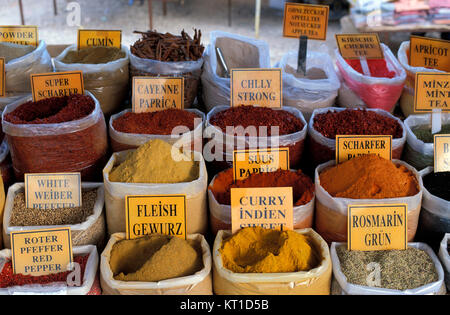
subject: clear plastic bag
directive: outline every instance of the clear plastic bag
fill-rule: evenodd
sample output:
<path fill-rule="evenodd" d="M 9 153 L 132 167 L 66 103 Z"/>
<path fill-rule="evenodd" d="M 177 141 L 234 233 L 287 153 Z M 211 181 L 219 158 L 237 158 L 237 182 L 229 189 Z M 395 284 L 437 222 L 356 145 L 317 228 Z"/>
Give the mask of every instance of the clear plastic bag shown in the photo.
<path fill-rule="evenodd" d="M 202 247 L 203 268 L 199 271 L 192 275 L 178 278 L 164 280 L 157 282 L 131 281 L 123 281 L 115 280 L 109 263 L 111 251 L 115 243 L 125 238 L 125 233 L 114 233 L 111 237 L 106 247 L 101 255 L 100 270 L 100 274 L 101 284 L 104 294 L 113 295 L 212 295 L 211 254 L 209 246 L 202 234 L 195 234 L 187 235 L 187 239 L 196 241 Z"/>
<path fill-rule="evenodd" d="M 219 62 L 216 53 L 216 46 L 221 49 L 229 69 L 236 68 L 270 68 L 270 57 L 268 44 L 264 41 L 220 31 L 213 31 L 210 35 L 210 43 L 206 48 L 204 54 L 205 62 L 201 78 L 202 82 L 203 100 L 208 111 L 219 105 L 226 105 L 230 104 L 230 79 L 225 77 L 225 73 L 223 68 Z"/>
<path fill-rule="evenodd" d="M 337 243 L 333 242 L 330 249 L 333 268 L 333 276 L 336 281 L 336 287 L 333 288 L 333 294 L 346 295 L 440 295 L 445 294 L 444 279 L 444 272 L 438 258 L 430 247 L 424 243 L 408 243 L 408 246 L 425 251 L 433 261 L 438 275 L 438 280 L 429 284 L 413 289 L 403 291 L 383 288 L 364 286 L 352 284 L 348 282 L 340 267 L 340 262 L 336 251 L 336 247 L 341 246 L 347 246 L 346 243 Z"/>
<path fill-rule="evenodd" d="M 3 182 L 4 187 L 9 187 L 14 181 L 14 174 L 12 164 L 9 147 L 6 138 L 1 142 L 0 149 L 0 171 Z"/>
<path fill-rule="evenodd" d="M 14 205 L 14 199 L 16 194 L 24 191 L 24 183 L 16 183 L 9 187 L 5 205 L 4 214 L 2 218 L 4 227 L 3 232 L 3 241 L 5 248 L 11 248 L 10 240 L 11 232 L 26 231 L 49 228 L 70 226 L 73 246 L 94 245 L 101 247 L 103 245 L 106 231 L 105 222 L 103 211 L 104 203 L 104 191 L 102 183 L 87 183 L 85 182 L 81 184 L 82 189 L 97 189 L 97 195 L 92 214 L 85 221 L 78 224 L 68 225 L 29 226 L 10 226 L 11 215 Z"/>
<path fill-rule="evenodd" d="M 76 71 L 81 70 L 83 74 L 84 87 L 96 97 L 100 104 L 102 110 L 105 115 L 110 115 L 118 110 L 123 104 L 128 97 L 129 71 L 129 49 L 122 44 L 121 51 L 125 53 L 125 57 L 106 63 L 95 64 L 73 63 L 65 63 L 62 61 L 69 52 L 77 50 L 77 45 L 71 45 L 64 50 L 61 54 L 54 58 L 55 71 L 59 72 L 68 71 Z"/>
<path fill-rule="evenodd" d="M 450 233 L 446 233 L 443 239 L 440 244 L 439 255 L 439 257 L 445 270 L 445 280 L 446 286 L 448 291 L 450 291 L 450 257 L 448 249 L 448 245 L 450 242 Z"/>
<path fill-rule="evenodd" d="M 386 45 L 381 44 L 388 69 L 395 72 L 397 74 L 392 78 L 382 78 L 366 76 L 354 70 L 341 56 L 338 49 L 335 50 L 335 54 L 337 61 L 337 65 L 343 80 L 350 89 L 362 99 L 369 108 L 379 108 L 391 112 L 394 108 L 396 103 L 400 97 L 406 77 L 406 72 Z"/>

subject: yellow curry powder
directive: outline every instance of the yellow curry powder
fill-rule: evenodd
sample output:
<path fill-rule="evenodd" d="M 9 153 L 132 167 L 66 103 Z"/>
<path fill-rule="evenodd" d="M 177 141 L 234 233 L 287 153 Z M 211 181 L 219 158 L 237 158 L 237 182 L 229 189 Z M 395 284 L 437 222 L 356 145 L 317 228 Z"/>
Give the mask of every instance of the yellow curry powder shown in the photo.
<path fill-rule="evenodd" d="M 268 229 L 264 229 L 260 227 L 251 227 L 239 230 L 237 233 L 223 240 L 220 250 L 224 267 L 236 273 L 281 273 L 290 272 L 307 271 L 317 267 L 320 261 L 320 254 L 317 253 L 312 240 L 308 235 L 299 234 L 294 231 L 283 231 Z"/>
<path fill-rule="evenodd" d="M 135 150 L 129 153 L 126 160 L 112 170 L 109 175 L 110 181 L 115 182 L 138 183 L 176 183 L 193 181 L 199 177 L 199 162 L 194 161 L 192 157 L 181 152 L 179 149 L 164 141 L 159 139 L 149 141 Z"/>

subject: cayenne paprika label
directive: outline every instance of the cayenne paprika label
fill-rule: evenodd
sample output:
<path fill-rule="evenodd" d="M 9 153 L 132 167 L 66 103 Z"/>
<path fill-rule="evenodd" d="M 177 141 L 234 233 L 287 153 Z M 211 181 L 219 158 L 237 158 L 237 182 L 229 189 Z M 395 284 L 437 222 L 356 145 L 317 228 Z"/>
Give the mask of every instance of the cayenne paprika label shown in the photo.
<path fill-rule="evenodd" d="M 383 52 L 381 48 L 380 42 L 377 34 L 335 34 L 335 36 L 338 48 L 341 55 L 344 59 L 358 59 L 362 57 L 369 59 L 383 59 L 384 57 Z"/>
<path fill-rule="evenodd" d="M 355 157 L 370 154 L 375 154 L 386 159 L 391 160 L 392 158 L 392 135 L 374 135 L 370 136 L 362 135 L 336 135 L 336 163 L 339 164 Z"/>
<path fill-rule="evenodd" d="M 184 109 L 184 77 L 133 77 L 132 104 L 132 111 L 136 113 L 151 112 L 173 108 Z"/>
<path fill-rule="evenodd" d="M 348 250 L 360 250 L 364 251 L 385 250 L 397 249 L 402 250 L 407 248 L 407 204 L 393 204 L 379 205 L 375 204 L 369 205 L 348 205 Z"/>
<path fill-rule="evenodd" d="M 38 31 L 37 26 L 0 26 L 0 42 L 5 42 L 17 44 L 22 45 L 29 45 L 37 47 L 38 45 Z"/>
<path fill-rule="evenodd" d="M 93 30 L 79 29 L 77 37 L 77 45 L 78 49 L 82 49 L 90 47 L 100 46 L 107 47 L 112 47 L 121 48 L 122 34 L 122 30 Z"/>
<path fill-rule="evenodd" d="M 284 8 L 283 31 L 283 37 L 289 37 L 298 38 L 301 36 L 306 36 L 310 39 L 322 40 L 326 40 L 328 22 L 329 12 L 329 6 L 323 5 L 300 4 L 296 3 L 290 3 L 286 2 Z"/>
<path fill-rule="evenodd" d="M 41 74 L 31 74 L 31 82 L 33 101 L 35 102 L 46 98 L 68 96 L 78 94 L 84 94 L 84 84 L 82 71 L 68 71 L 66 72 L 40 73 Z"/>
<path fill-rule="evenodd" d="M 450 172 L 450 134 L 439 134 L 434 136 L 434 172 Z"/>
<path fill-rule="evenodd" d="M 141 237 L 145 235 L 156 233 L 176 236 L 186 240 L 186 194 L 179 194 L 177 195 L 133 195 L 125 197 L 125 201 L 126 233 L 127 239 L 132 239 Z"/>
<path fill-rule="evenodd" d="M 440 109 L 444 112 L 450 112 L 450 73 L 438 73 L 420 72 L 416 73 L 415 82 L 414 109 L 415 112 L 431 112 L 435 109 Z"/>
<path fill-rule="evenodd" d="M 263 228 L 282 230 L 293 230 L 293 196 L 292 187 L 271 187 L 269 188 L 231 188 L 231 211 L 232 233 L 234 233 L 240 229 L 246 227 L 252 227 L 259 226 Z"/>
<path fill-rule="evenodd" d="M 6 77 L 5 70 L 5 59 L 4 57 L 0 57 L 0 97 L 4 97 L 6 93 L 6 89 L 5 85 L 6 85 L 5 81 Z"/>
<path fill-rule="evenodd" d="M 450 72 L 450 41 L 438 39 L 421 37 L 422 36 L 410 36 L 410 65 L 413 67 L 422 67 L 429 68 Z"/>
<path fill-rule="evenodd" d="M 69 263 L 73 262 L 72 244 L 70 227 L 63 227 L 59 228 L 43 229 L 11 232 L 11 250 L 13 270 L 14 274 L 20 274 L 38 276 L 63 272 L 67 270 Z"/>

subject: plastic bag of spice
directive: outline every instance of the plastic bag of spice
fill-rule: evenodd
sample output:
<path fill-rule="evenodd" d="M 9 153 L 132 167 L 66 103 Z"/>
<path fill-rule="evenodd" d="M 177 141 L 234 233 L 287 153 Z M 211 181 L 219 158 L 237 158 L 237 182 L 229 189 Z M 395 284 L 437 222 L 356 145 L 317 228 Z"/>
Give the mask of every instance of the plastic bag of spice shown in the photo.
<path fill-rule="evenodd" d="M 199 161 L 199 176 L 195 181 L 169 184 L 131 183 L 113 182 L 109 180 L 109 174 L 113 168 L 124 161 L 131 150 L 114 153 L 103 170 L 103 174 L 105 191 L 105 198 L 107 229 L 109 234 L 126 231 L 125 208 L 125 196 L 130 195 L 181 194 L 186 194 L 186 218 L 187 234 L 193 234 L 197 233 L 204 234 L 207 229 L 207 199 L 206 195 L 207 183 L 207 175 L 205 163 L 201 153 L 197 152 L 193 152 L 195 161 Z"/>
<path fill-rule="evenodd" d="M 94 245 L 98 246 L 100 249 L 104 244 L 104 240 L 106 233 L 105 219 L 103 211 L 104 205 L 104 189 L 102 183 L 81 183 L 82 190 L 96 190 L 96 197 L 93 209 L 93 213 L 86 218 L 83 222 L 76 224 L 71 224 L 63 225 L 70 227 L 73 246 Z M 24 231 L 28 231 L 37 229 L 52 228 L 59 225 L 30 225 L 32 224 L 25 226 L 11 226 L 11 216 L 13 211 L 15 195 L 20 192 L 24 192 L 24 183 L 16 183 L 9 187 L 5 205 L 5 210 L 2 219 L 4 227 L 3 232 L 4 240 L 3 240 L 5 248 L 11 248 L 10 238 L 11 236 L 11 232 Z M 39 210 L 43 212 L 47 210 Z"/>
<path fill-rule="evenodd" d="M 308 124 L 308 131 L 310 156 L 314 166 L 336 158 L 336 143 L 335 139 L 328 138 L 324 136 L 314 128 L 314 120 L 317 115 L 332 112 L 340 112 L 348 110 L 344 108 L 330 107 L 331 108 L 315 109 Z M 407 136 L 406 129 L 402 121 L 386 111 L 379 109 L 364 109 L 395 120 L 396 120 L 402 129 L 402 134 L 401 138 L 392 138 L 392 159 L 400 159 L 403 151 Z"/>
<path fill-rule="evenodd" d="M 84 118 L 58 123 L 44 123 L 14 124 L 5 119 L 5 115 L 12 112 L 23 104 L 32 100 L 30 96 L 7 106 L 2 114 L 2 127 L 7 139 L 10 149 L 14 172 L 17 180 L 23 180 L 24 173 L 81 172 L 82 181 L 94 181 L 100 178 L 101 170 L 105 161 L 107 146 L 106 124 L 98 100 L 87 90 L 85 94 L 94 100 L 94 110 Z M 42 119 L 46 115 L 51 116 L 55 115 L 50 111 L 39 113 L 39 109 L 34 109 L 33 114 L 37 120 Z M 68 117 L 72 113 L 66 113 Z"/>
<path fill-rule="evenodd" d="M 187 109 L 185 110 L 195 114 L 200 118 L 202 122 L 196 126 L 194 130 L 185 133 L 179 136 L 150 134 L 140 134 L 121 132 L 115 129 L 113 125 L 113 121 L 131 111 L 130 109 L 126 109 L 117 114 L 111 116 L 109 123 L 109 135 L 113 152 L 116 152 L 130 149 L 134 149 L 150 140 L 158 138 L 163 140 L 171 144 L 175 144 L 180 147 L 189 147 L 193 150 L 197 149 L 202 150 L 203 144 L 203 127 L 205 119 L 205 114 L 196 109 Z"/>
<path fill-rule="evenodd" d="M 396 198 L 376 199 L 357 199 L 334 197 L 329 194 L 321 185 L 319 175 L 323 170 L 336 164 L 334 159 L 318 166 L 315 171 L 315 193 L 316 197 L 315 220 L 315 229 L 328 243 L 335 242 L 343 242 L 347 241 L 348 210 L 348 205 L 357 204 L 369 205 L 370 204 L 383 204 L 406 203 L 408 211 L 407 216 L 408 241 L 412 241 L 416 233 L 420 214 L 423 189 L 423 183 L 420 174 L 412 167 L 406 163 L 400 160 L 392 160 L 393 163 L 402 165 L 412 172 L 417 180 L 420 190 L 416 195 L 412 196 Z"/>
<path fill-rule="evenodd" d="M 407 117 L 410 115 L 414 114 L 414 104 L 415 82 L 415 74 L 418 72 L 439 72 L 443 73 L 443 71 L 421 67 L 416 67 L 410 66 L 410 62 L 409 58 L 410 54 L 409 50 L 410 46 L 410 41 L 406 41 L 401 43 L 400 47 L 397 54 L 398 60 L 401 65 L 406 71 L 406 79 L 404 88 L 401 97 L 400 102 L 400 106 L 404 115 Z"/>
<path fill-rule="evenodd" d="M 307 229 L 296 230 L 297 233 L 309 235 L 315 243 L 318 252 L 320 253 L 322 260 L 318 266 L 308 271 L 304 271 L 288 273 L 235 273 L 225 268 L 223 264 L 220 251 L 223 239 L 231 235 L 231 231 L 220 230 L 215 238 L 213 250 L 213 261 L 214 293 L 220 295 L 329 295 L 332 270 L 330 254 L 328 246 L 321 236 L 312 229 L 306 228 Z"/>
<path fill-rule="evenodd" d="M 192 275 L 183 277 L 154 282 L 132 281 L 123 281 L 115 280 L 110 265 L 111 250 L 116 242 L 125 239 L 125 233 L 114 233 L 111 237 L 107 245 L 101 255 L 100 270 L 100 278 L 101 284 L 104 294 L 113 295 L 133 295 L 137 294 L 142 295 L 212 295 L 211 254 L 208 244 L 202 234 L 195 234 L 187 235 L 187 239 L 195 241 L 202 250 L 202 254 L 203 268 L 199 271 Z"/>
<path fill-rule="evenodd" d="M 64 60 L 68 54 L 77 50 L 77 45 L 71 45 L 64 50 L 61 54 L 54 58 L 55 72 L 82 70 L 85 89 L 91 92 L 99 102 L 102 110 L 105 115 L 110 115 L 117 111 L 128 97 L 129 71 L 129 50 L 123 44 L 120 51 L 124 53 L 124 57 L 104 63 L 89 64 L 87 63 L 70 63 Z"/>
<path fill-rule="evenodd" d="M 0 171 L 3 182 L 4 187 L 6 188 L 10 186 L 10 184 L 14 182 L 14 174 L 12 164 L 9 147 L 6 139 L 3 139 L 0 146 Z"/>
<path fill-rule="evenodd" d="M 387 46 L 381 43 L 387 68 L 390 71 L 394 71 L 395 73 L 394 77 L 390 78 L 386 77 L 378 77 L 368 76 L 358 72 L 351 67 L 342 57 L 337 48 L 335 51 L 337 61 L 337 65 L 344 82 L 354 92 L 364 101 L 369 108 L 379 108 L 388 111 L 392 111 L 402 92 L 406 76 L 405 71 Z"/>
<path fill-rule="evenodd" d="M 341 269 L 339 257 L 336 252 L 336 247 L 341 246 L 346 246 L 346 243 L 333 242 L 330 248 L 333 270 L 333 280 L 332 289 L 333 295 L 442 295 L 446 292 L 444 284 L 444 272 L 438 258 L 430 247 L 424 243 L 408 243 L 408 246 L 422 250 L 428 254 L 432 260 L 436 269 L 438 276 L 438 280 L 423 286 L 417 288 L 404 291 L 384 288 L 356 285 L 348 282 Z"/>
<path fill-rule="evenodd" d="M 56 274 L 47 276 L 41 276 L 32 280 L 33 284 L 19 284 L 15 286 L 5 287 L 0 288 L 0 295 L 88 295 L 101 295 L 102 292 L 98 278 L 97 272 L 99 261 L 96 245 L 86 245 L 84 246 L 73 246 L 73 257 L 89 255 L 87 260 L 83 260 L 82 273 L 81 284 L 77 285 L 76 282 L 77 278 L 69 273 L 62 282 L 60 277 L 54 282 L 48 283 L 48 277 L 56 277 Z M 1 277 L 12 277 L 12 268 L 5 269 L 5 263 L 11 260 L 11 249 L 5 249 L 0 251 L 0 283 L 2 282 Z M 15 281 L 21 283 L 21 276 Z M 66 283 L 73 280 L 73 285 Z"/>
<path fill-rule="evenodd" d="M 439 255 L 439 257 L 444 268 L 445 274 L 445 280 L 446 286 L 448 291 L 450 291 L 450 250 L 449 246 L 450 242 L 450 233 L 446 233 L 440 244 Z"/>
<path fill-rule="evenodd" d="M 230 78 L 226 77 L 224 69 L 218 58 L 216 51 L 216 47 L 220 48 L 226 62 L 228 69 L 239 68 L 270 68 L 270 57 L 268 44 L 264 41 L 220 31 L 213 31 L 210 35 L 210 44 L 205 48 L 204 57 L 205 61 L 201 78 L 202 84 L 203 99 L 208 112 L 216 105 L 230 104 Z"/>
<path fill-rule="evenodd" d="M 298 52 L 292 51 L 284 55 L 281 60 L 275 67 L 281 67 L 283 75 L 283 104 L 297 108 L 301 111 L 308 122 L 314 109 L 333 106 L 340 87 L 340 81 L 336 74 L 333 64 L 329 55 L 324 53 L 308 51 L 306 63 L 307 67 L 306 77 L 302 74 L 296 73 L 297 65 L 297 60 Z"/>

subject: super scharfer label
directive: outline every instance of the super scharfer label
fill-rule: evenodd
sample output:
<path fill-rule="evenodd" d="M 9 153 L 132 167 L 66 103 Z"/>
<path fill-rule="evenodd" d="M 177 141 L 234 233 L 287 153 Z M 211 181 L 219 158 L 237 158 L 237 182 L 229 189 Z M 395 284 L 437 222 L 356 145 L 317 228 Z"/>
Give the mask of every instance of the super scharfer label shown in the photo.
<path fill-rule="evenodd" d="M 337 164 L 341 163 L 358 156 L 370 154 L 376 154 L 381 157 L 391 160 L 392 158 L 392 135 L 374 135 L 370 136 L 360 135 L 336 135 L 336 160 Z"/>
<path fill-rule="evenodd" d="M 77 36 L 77 45 L 78 49 L 80 49 L 97 46 L 121 48 L 122 33 L 121 30 L 91 30 L 79 29 Z"/>
<path fill-rule="evenodd" d="M 279 169 L 285 170 L 289 170 L 289 148 L 268 148 L 266 149 L 257 149 L 235 150 L 233 153 L 233 172 L 234 180 L 242 180 L 249 177 L 250 175 L 254 173 L 273 172 Z"/>
<path fill-rule="evenodd" d="M 289 37 L 298 38 L 301 36 L 306 36 L 310 39 L 322 40 L 326 40 L 328 22 L 329 12 L 329 7 L 325 5 L 317 5 L 293 3 L 287 3 L 286 1 L 284 9 L 283 30 L 283 37 Z"/>
<path fill-rule="evenodd" d="M 78 94 L 84 94 L 84 85 L 83 76 L 81 71 L 69 71 L 65 72 L 59 72 L 35 74 L 30 74 L 33 100 L 34 102 L 47 98 L 67 96 Z"/>
<path fill-rule="evenodd" d="M 17 44 L 22 45 L 29 45 L 37 47 L 39 42 L 38 41 L 38 30 L 37 26 L 0 26 L 0 42 L 5 42 Z"/>

